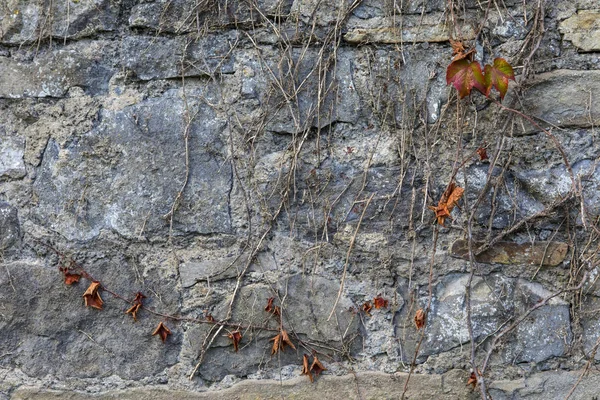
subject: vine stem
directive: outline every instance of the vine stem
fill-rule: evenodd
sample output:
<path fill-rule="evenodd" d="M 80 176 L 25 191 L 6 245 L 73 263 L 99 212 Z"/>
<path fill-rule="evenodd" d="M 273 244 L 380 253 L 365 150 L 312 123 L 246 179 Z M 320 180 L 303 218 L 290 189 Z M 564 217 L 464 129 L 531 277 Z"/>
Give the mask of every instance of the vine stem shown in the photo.
<path fill-rule="evenodd" d="M 248 325 L 241 324 L 223 321 L 214 321 L 207 319 L 193 318 L 159 312 L 154 309 L 142 304 L 140 308 L 157 317 L 179 322 L 185 322 L 203 324 L 208 324 L 223 327 L 230 327 L 238 329 L 253 329 L 278 332 L 278 329 L 270 328 L 266 326 Z M 71 259 L 69 269 L 75 269 L 84 278 L 93 282 L 99 282 L 102 290 L 108 293 L 115 298 L 129 304 L 134 304 L 133 300 L 129 300 L 124 296 L 112 290 L 90 274 L 85 268 Z M 56 253 L 61 260 L 65 260 L 67 256 L 49 244 L 36 240 L 36 242 L 46 247 Z"/>

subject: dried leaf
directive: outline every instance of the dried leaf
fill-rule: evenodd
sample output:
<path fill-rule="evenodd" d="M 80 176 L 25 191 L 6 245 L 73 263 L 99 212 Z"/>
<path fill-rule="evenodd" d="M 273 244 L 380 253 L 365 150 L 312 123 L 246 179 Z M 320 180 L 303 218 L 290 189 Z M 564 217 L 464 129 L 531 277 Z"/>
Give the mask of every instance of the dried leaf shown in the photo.
<path fill-rule="evenodd" d="M 295 346 L 294 345 L 290 339 L 286 330 L 281 330 L 282 340 L 284 344 L 288 344 L 292 349 L 296 350 Z M 283 344 L 282 347 L 283 349 Z"/>
<path fill-rule="evenodd" d="M 162 340 L 163 344 L 165 342 L 169 334 L 170 336 L 171 334 L 171 330 L 167 327 L 165 326 L 163 322 L 160 322 L 156 329 L 153 331 L 152 335 L 159 335 Z"/>
<path fill-rule="evenodd" d="M 370 311 L 371 311 L 373 307 L 371 303 L 372 302 L 366 302 L 362 305 L 362 309 L 370 318 L 371 316 Z"/>
<path fill-rule="evenodd" d="M 451 39 L 449 40 L 453 50 L 452 55 L 453 55 L 452 62 L 457 61 L 468 57 L 475 53 L 475 49 L 473 49 L 467 50 L 464 45 L 462 41 L 455 41 Z"/>
<path fill-rule="evenodd" d="M 417 330 L 419 330 L 425 326 L 425 320 L 426 318 L 425 313 L 423 309 L 418 309 L 414 318 L 415 323 Z"/>
<path fill-rule="evenodd" d="M 267 304 L 265 308 L 265 311 L 271 313 L 276 316 L 280 316 L 281 314 L 281 310 L 279 306 L 273 306 L 273 302 L 275 298 L 276 297 L 271 297 L 267 300 Z"/>
<path fill-rule="evenodd" d="M 272 312 L 273 308 L 273 302 L 275 298 L 276 297 L 271 297 L 267 299 L 267 304 L 264 310 L 267 312 Z"/>
<path fill-rule="evenodd" d="M 487 154 L 486 148 L 485 147 L 481 147 L 477 149 L 477 153 L 479 156 L 481 161 L 485 160 L 489 158 Z"/>
<path fill-rule="evenodd" d="M 308 375 L 309 378 L 312 383 L 314 379 L 309 367 L 309 356 L 306 354 L 304 354 L 303 357 L 303 365 L 301 374 L 304 375 Z"/>
<path fill-rule="evenodd" d="M 475 372 L 471 372 L 471 373 L 468 380 L 466 385 L 472 385 L 472 387 L 474 390 L 478 382 L 477 378 L 477 374 Z"/>
<path fill-rule="evenodd" d="M 313 362 L 311 366 L 310 371 L 315 372 L 313 373 L 317 376 L 320 375 L 321 372 L 327 370 L 318 359 L 317 355 L 315 353 Z"/>
<path fill-rule="evenodd" d="M 387 308 L 389 304 L 389 300 L 385 299 L 379 295 L 373 300 L 373 301 L 376 309 L 385 308 Z"/>
<path fill-rule="evenodd" d="M 291 341 L 286 330 L 281 329 L 278 335 L 269 340 L 274 342 L 272 348 L 271 354 L 274 354 L 280 351 L 284 351 L 286 344 L 290 346 L 292 349 L 296 350 L 295 346 Z"/>
<path fill-rule="evenodd" d="M 472 89 L 474 88 L 486 95 L 486 85 L 484 76 L 482 72 L 480 64 L 476 61 L 470 61 L 466 59 L 461 59 L 453 62 L 448 66 L 446 76 L 447 84 L 453 84 L 459 93 L 459 97 L 463 98 L 469 95 Z"/>
<path fill-rule="evenodd" d="M 435 212 L 438 224 L 444 226 L 445 218 L 450 217 L 450 213 L 464 193 L 464 189 L 458 187 L 452 182 L 443 194 L 439 201 L 437 206 L 428 206 L 429 209 Z"/>
<path fill-rule="evenodd" d="M 277 334 L 276 336 L 269 340 L 274 342 L 273 344 L 271 353 L 272 355 L 276 353 L 281 350 L 281 334 Z"/>
<path fill-rule="evenodd" d="M 235 353 L 236 352 L 238 352 L 239 348 L 239 342 L 241 341 L 242 337 L 241 333 L 239 330 L 235 330 L 237 331 L 232 332 L 227 335 L 229 339 L 231 339 L 233 343 Z"/>
<path fill-rule="evenodd" d="M 515 80 L 513 68 L 504 58 L 495 58 L 493 64 L 494 65 L 485 65 L 484 69 L 485 79 L 485 89 L 486 87 L 485 95 L 488 96 L 493 86 L 499 93 L 502 101 L 508 89 L 508 83 L 509 79 Z"/>
<path fill-rule="evenodd" d="M 68 267 L 63 267 L 65 268 L 59 268 L 59 269 L 63 274 L 64 278 L 64 282 L 65 284 L 70 285 L 79 281 L 82 275 L 81 274 L 71 273 Z"/>
<path fill-rule="evenodd" d="M 124 313 L 129 314 L 131 313 L 134 320 L 135 321 L 137 321 L 137 313 L 142 306 L 142 299 L 147 298 L 141 292 L 137 292 L 136 296 L 133 301 L 133 305 Z"/>
<path fill-rule="evenodd" d="M 461 53 L 465 52 L 466 49 L 462 41 L 458 40 L 449 39 L 453 52 L 452 53 L 453 56 Z"/>
<path fill-rule="evenodd" d="M 97 281 L 93 281 L 87 289 L 83 295 L 85 304 L 87 306 L 102 310 L 103 305 L 103 301 L 100 296 L 98 291 L 101 287 L 101 283 Z"/>

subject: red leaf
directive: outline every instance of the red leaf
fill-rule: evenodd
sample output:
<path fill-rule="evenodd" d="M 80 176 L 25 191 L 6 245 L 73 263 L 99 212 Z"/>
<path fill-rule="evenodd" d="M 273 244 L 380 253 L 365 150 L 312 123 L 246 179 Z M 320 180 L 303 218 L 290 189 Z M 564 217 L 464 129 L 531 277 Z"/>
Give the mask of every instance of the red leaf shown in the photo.
<path fill-rule="evenodd" d="M 99 288 L 101 287 L 101 283 L 97 281 L 93 281 L 90 285 L 86 291 L 83 295 L 86 306 L 92 307 L 97 309 L 102 310 L 103 305 L 103 301 L 100 296 L 98 292 Z"/>
<path fill-rule="evenodd" d="M 377 297 L 373 299 L 374 305 L 376 309 L 385 308 L 387 308 L 389 303 L 390 302 L 379 295 Z"/>
<path fill-rule="evenodd" d="M 169 328 L 165 326 L 163 322 L 160 322 L 156 329 L 153 331 L 152 335 L 159 335 L 162 340 L 163 344 L 165 342 L 169 334 L 171 336 L 171 332 Z"/>
<path fill-rule="evenodd" d="M 448 85 L 452 83 L 459 93 L 459 97 L 463 98 L 471 93 L 472 87 L 486 95 L 486 88 L 484 75 L 483 75 L 480 64 L 476 61 L 470 61 L 466 59 L 461 59 L 453 62 L 448 66 L 446 78 Z"/>
<path fill-rule="evenodd" d="M 484 69 L 485 77 L 485 93 L 487 97 L 491 91 L 493 86 L 500 94 L 501 99 L 503 99 L 508 89 L 508 83 L 509 79 L 515 80 L 513 68 L 504 58 L 495 58 L 492 66 L 486 64 Z"/>

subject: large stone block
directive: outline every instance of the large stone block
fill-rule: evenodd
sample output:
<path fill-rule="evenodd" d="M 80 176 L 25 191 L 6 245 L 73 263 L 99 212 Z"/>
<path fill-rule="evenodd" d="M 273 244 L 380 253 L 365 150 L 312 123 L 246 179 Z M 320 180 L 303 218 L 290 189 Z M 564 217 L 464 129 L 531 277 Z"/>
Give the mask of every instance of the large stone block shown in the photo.
<path fill-rule="evenodd" d="M 539 74 L 531 83 L 524 92 L 523 103 L 525 113 L 531 116 L 561 127 L 585 127 L 598 126 L 600 122 L 600 103 L 594 100 L 593 94 L 600 92 L 600 71 L 558 70 L 550 72 Z M 526 129 L 525 134 L 540 130 L 525 122 Z"/>
<path fill-rule="evenodd" d="M 230 374 L 244 376 L 256 371 L 259 365 L 264 364 L 270 366 L 292 364 L 301 364 L 303 351 L 295 335 L 310 342 L 325 343 L 329 346 L 338 347 L 343 341 L 347 344 L 357 332 L 359 325 L 358 317 L 349 311 L 353 302 L 342 294 L 333 318 L 327 320 L 335 302 L 339 286 L 339 282 L 320 277 L 297 274 L 280 280 L 276 287 L 284 300 L 283 307 L 283 327 L 288 331 L 297 351 L 287 347 L 285 351 L 275 355 L 270 355 L 273 342 L 268 340 L 276 335 L 279 324 L 278 317 L 269 315 L 264 309 L 269 297 L 276 297 L 274 305 L 280 305 L 279 300 L 271 287 L 265 284 L 250 284 L 242 287 L 234 304 L 231 321 L 239 322 L 248 325 L 261 326 L 265 325 L 276 331 L 243 330 L 245 337 L 241 343 L 242 350 L 236 353 L 231 350 L 231 341 L 226 337 L 218 337 L 206 355 L 206 359 L 199 371 L 200 377 L 212 381 L 218 381 Z M 196 328 L 188 334 L 191 349 L 184 349 L 184 353 L 197 354 L 208 328 Z M 231 299 L 227 298 L 214 307 L 213 316 L 218 319 L 226 316 Z"/>
<path fill-rule="evenodd" d="M 14 136 L 8 136 L 4 133 L 0 133 L 0 180 L 8 178 L 9 179 L 16 179 L 21 178 L 26 175 L 26 171 L 23 156 L 24 158 L 25 142 L 22 137 Z"/>
<path fill-rule="evenodd" d="M 166 234 L 169 230 L 169 219 L 162 218 L 169 212 L 186 176 L 184 137 L 184 104 L 180 91 L 170 90 L 161 97 L 148 99 L 138 104 L 115 111 L 104 110 L 100 115 L 101 121 L 94 129 L 62 147 L 51 139 L 33 187 L 40 201 L 31 214 L 39 223 L 59 232 L 70 239 L 86 240 L 97 236 L 102 229 L 109 229 L 129 238 L 145 235 Z M 190 154 L 189 180 L 174 216 L 174 229 L 180 232 L 192 232 L 205 233 L 228 232 L 230 228 L 229 197 L 232 181 L 231 165 L 225 160 L 225 148 L 220 135 L 226 125 L 207 104 L 193 101 L 194 91 L 188 87 L 191 114 L 196 115 L 190 126 L 189 148 Z"/>
<path fill-rule="evenodd" d="M 90 36 L 99 32 L 114 30 L 117 25 L 120 8 L 119 3 L 111 0 L 61 1 L 48 2 L 43 0 L 6 0 L 5 4 L 0 7 L 0 43 L 15 44 L 25 44 L 49 38 L 62 41 L 66 39 L 77 39 Z"/>
<path fill-rule="evenodd" d="M 106 59 L 110 54 L 110 43 L 103 41 L 76 43 L 56 50 L 38 55 L 30 62 L 7 57 L 0 57 L 0 68 L 3 72 L 0 76 L 0 98 L 47 97 L 63 97 L 71 86 L 84 86 L 88 92 L 95 94 L 107 88 L 110 77 L 114 71 L 111 63 L 105 63 Z"/>
<path fill-rule="evenodd" d="M 496 332 L 506 320 L 517 317 L 525 312 L 539 301 L 549 296 L 550 292 L 537 283 L 533 283 L 520 279 L 508 278 L 497 275 L 486 277 L 475 277 L 472 283 L 472 319 L 474 339 L 478 342 L 485 337 Z M 570 324 L 569 303 L 554 297 L 548 304 L 531 313 L 529 318 L 521 323 L 508 337 L 508 341 L 501 350 L 501 358 L 507 362 L 540 362 L 554 356 L 562 356 L 567 350 L 572 337 Z M 467 327 L 465 293 L 468 275 L 460 274 L 446 276 L 435 288 L 431 312 L 427 319 L 427 325 L 421 355 L 438 354 L 470 341 Z"/>
<path fill-rule="evenodd" d="M 570 17 L 560 23 L 559 28 L 560 32 L 564 34 L 564 39 L 572 41 L 574 45 L 582 51 L 600 51 L 600 10 L 579 10 L 577 14 Z"/>
<path fill-rule="evenodd" d="M 0 254 L 11 247 L 20 240 L 20 227 L 17 209 L 13 207 L 8 203 L 0 201 Z"/>
<path fill-rule="evenodd" d="M 134 72 L 138 78 L 143 80 L 177 78 L 181 78 L 182 74 L 186 76 L 205 76 L 217 73 L 233 73 L 233 57 L 230 53 L 238 34 L 234 31 L 224 34 L 211 34 L 196 40 L 191 36 L 185 36 L 173 38 L 141 36 L 131 36 L 124 38 L 122 46 L 122 61 L 124 66 Z"/>
<path fill-rule="evenodd" d="M 104 301 L 104 310 L 85 308 L 82 295 L 89 283 L 86 279 L 71 286 L 65 285 L 61 274 L 56 267 L 44 264 L 41 260 L 24 259 L 3 265 L 9 273 L 0 273 L 0 301 L 2 305 L 0 324 L 4 337 L 0 344 L 0 351 L 3 355 L 0 366 L 19 369 L 32 378 L 53 377 L 64 381 L 79 378 L 104 378 L 114 375 L 126 379 L 139 379 L 160 374 L 167 367 L 176 362 L 180 346 L 181 335 L 174 329 L 174 333 L 165 344 L 151 334 L 158 321 L 141 312 L 136 324 L 129 315 L 124 313 L 128 305 L 104 292 L 99 293 Z M 111 264 L 118 260 L 121 268 L 117 268 L 112 264 L 110 270 L 102 263 L 86 265 L 92 274 L 110 288 L 127 296 L 135 292 L 133 270 L 127 267 L 125 261 L 108 258 Z M 176 293 L 171 285 L 163 281 L 157 284 L 165 302 L 176 304 Z M 147 283 L 152 285 L 152 279 L 148 278 Z M 157 305 L 152 301 L 146 301 L 151 305 Z M 101 264 L 105 267 L 100 271 Z"/>

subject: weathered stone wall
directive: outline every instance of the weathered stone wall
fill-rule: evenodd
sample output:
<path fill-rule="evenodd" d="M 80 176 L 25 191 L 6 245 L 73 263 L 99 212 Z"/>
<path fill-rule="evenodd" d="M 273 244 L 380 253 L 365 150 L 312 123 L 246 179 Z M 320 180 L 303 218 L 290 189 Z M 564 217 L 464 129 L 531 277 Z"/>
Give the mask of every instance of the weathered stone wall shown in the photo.
<path fill-rule="evenodd" d="M 85 398 L 95 394 L 101 398 L 400 398 L 406 386 L 406 398 L 483 398 L 482 389 L 467 384 L 475 365 L 483 377 L 486 398 L 505 399 L 593 398 L 599 392 L 596 366 L 600 332 L 598 256 L 600 81 L 600 9 L 596 0 L 482 1 L 296 0 L 2 0 L 0 8 L 0 399 Z M 449 38 L 463 39 L 483 63 L 502 56 L 514 66 L 517 77 L 502 104 L 522 112 L 526 118 L 477 93 L 460 100 L 444 75 L 453 55 Z M 443 227 L 437 225 L 431 210 L 452 180 L 466 192 Z M 103 311 L 84 306 L 83 294 L 93 278 L 102 283 Z M 312 383 L 302 373 L 303 355 L 317 356 L 327 370 Z M 273 339 L 284 328 L 294 348 L 272 354 Z M 136 322 L 125 313 L 138 290 L 146 296 Z M 66 285 L 58 267 L 87 272 L 78 283 Z M 165 343 L 151 333 L 161 320 L 172 330 Z M 427 313 L 424 330 L 417 330 L 413 319 L 420 308 Z M 238 329 L 242 337 L 236 353 L 228 336 Z M 378 295 L 389 302 L 384 307 L 368 309 Z M 490 159 L 481 160 L 475 150 L 485 146 Z M 264 311 L 270 297 L 279 312 Z"/>

